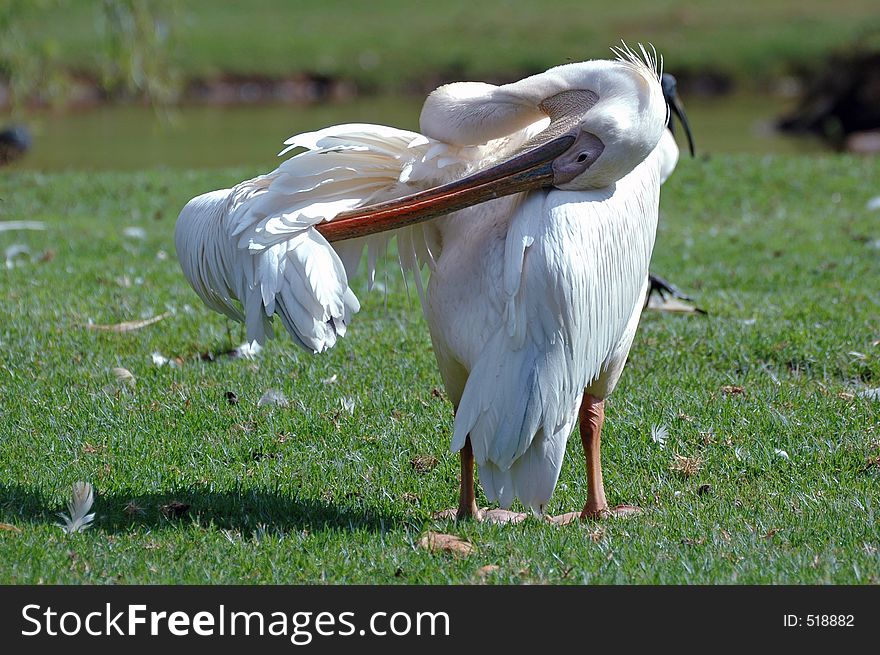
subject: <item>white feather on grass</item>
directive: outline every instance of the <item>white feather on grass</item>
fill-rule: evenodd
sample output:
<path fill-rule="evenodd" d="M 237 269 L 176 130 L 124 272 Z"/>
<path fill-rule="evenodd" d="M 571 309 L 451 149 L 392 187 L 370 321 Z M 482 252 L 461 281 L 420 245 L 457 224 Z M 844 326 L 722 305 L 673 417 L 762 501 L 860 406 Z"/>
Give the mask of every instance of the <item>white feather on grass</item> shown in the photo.
<path fill-rule="evenodd" d="M 130 226 L 123 229 L 123 233 L 126 237 L 140 240 L 144 240 L 148 237 L 145 229 L 141 227 L 135 226 Z"/>
<path fill-rule="evenodd" d="M 23 244 L 14 244 L 5 249 L 5 265 L 8 270 L 13 269 L 17 264 L 20 257 L 30 254 L 30 248 Z"/>
<path fill-rule="evenodd" d="M 869 400 L 880 401 L 880 387 L 875 388 L 867 388 L 863 390 L 858 392 L 858 395 Z"/>
<path fill-rule="evenodd" d="M 61 526 L 65 533 L 70 534 L 83 531 L 89 526 L 95 517 L 95 513 L 88 513 L 94 503 L 93 489 L 90 483 L 81 481 L 77 481 L 72 486 L 71 500 L 67 503 L 69 515 L 59 512 L 58 515 L 64 520 L 65 525 Z"/>
<path fill-rule="evenodd" d="M 19 230 L 32 230 L 43 231 L 47 229 L 45 223 L 38 221 L 0 221 L 0 232 Z"/>
<path fill-rule="evenodd" d="M 652 441 L 658 444 L 663 449 L 668 438 L 668 427 L 661 425 L 652 425 L 651 430 L 651 435 Z"/>
<path fill-rule="evenodd" d="M 257 404 L 259 406 L 275 406 L 285 408 L 289 406 L 289 402 L 285 396 L 281 391 L 274 389 L 269 389 L 262 395 Z"/>

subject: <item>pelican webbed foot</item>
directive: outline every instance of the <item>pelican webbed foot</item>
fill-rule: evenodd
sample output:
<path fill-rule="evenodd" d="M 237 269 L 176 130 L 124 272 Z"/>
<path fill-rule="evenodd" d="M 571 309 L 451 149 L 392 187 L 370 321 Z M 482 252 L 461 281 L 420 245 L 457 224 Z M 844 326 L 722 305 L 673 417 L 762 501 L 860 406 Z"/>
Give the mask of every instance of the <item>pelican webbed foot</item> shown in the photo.
<path fill-rule="evenodd" d="M 602 509 L 589 509 L 586 507 L 580 512 L 569 512 L 555 516 L 548 516 L 547 521 L 556 525 L 567 525 L 581 521 L 594 520 L 599 520 L 607 518 L 626 518 L 640 514 L 643 510 L 636 506 L 623 504 L 612 508 L 606 507 Z"/>
<path fill-rule="evenodd" d="M 478 509 L 475 513 L 458 509 L 447 509 L 433 513 L 433 518 L 439 520 L 473 520 L 495 524 L 516 524 L 521 522 L 527 518 L 528 514 L 523 512 L 516 512 L 497 508 L 491 509 L 487 508 Z"/>

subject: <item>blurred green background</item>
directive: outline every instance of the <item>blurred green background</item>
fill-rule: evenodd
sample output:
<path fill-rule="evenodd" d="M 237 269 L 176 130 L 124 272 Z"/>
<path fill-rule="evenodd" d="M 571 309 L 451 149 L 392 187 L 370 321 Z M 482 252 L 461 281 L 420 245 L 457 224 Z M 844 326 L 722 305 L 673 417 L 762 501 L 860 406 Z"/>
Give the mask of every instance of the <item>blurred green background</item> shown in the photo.
<path fill-rule="evenodd" d="M 806 80 L 822 69 L 829 54 L 846 52 L 877 39 L 880 15 L 876 0 L 768 0 L 731 3 L 640 0 L 620 3 L 561 0 L 554 2 L 450 0 L 442 3 L 260 0 L 246 3 L 220 3 L 207 0 L 6 0 L 0 4 L 0 124 L 24 123 L 34 135 L 34 148 L 16 167 L 44 170 L 75 169 L 97 170 L 172 167 L 275 166 L 274 156 L 288 135 L 341 122 L 377 122 L 415 130 L 424 94 L 445 81 L 476 79 L 504 83 L 564 62 L 610 56 L 608 48 L 620 41 L 653 43 L 664 56 L 667 70 L 676 74 L 702 153 L 815 151 L 823 148 L 819 141 L 787 138 L 774 131 L 774 121 L 794 106 Z"/>

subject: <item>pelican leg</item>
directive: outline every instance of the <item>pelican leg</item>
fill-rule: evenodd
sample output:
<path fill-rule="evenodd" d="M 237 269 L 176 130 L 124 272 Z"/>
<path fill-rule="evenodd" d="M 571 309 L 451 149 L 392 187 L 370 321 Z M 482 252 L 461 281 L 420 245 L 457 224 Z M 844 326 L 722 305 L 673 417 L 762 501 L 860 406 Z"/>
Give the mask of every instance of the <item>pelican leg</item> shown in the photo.
<path fill-rule="evenodd" d="M 586 464 L 587 480 L 588 486 L 587 499 L 580 518 L 599 518 L 608 511 L 608 507 L 604 492 L 604 487 L 601 468 L 601 429 L 604 422 L 604 401 L 585 392 L 579 412 L 580 433 Z"/>
<path fill-rule="evenodd" d="M 492 509 L 487 508 L 479 509 L 476 504 L 474 470 L 475 461 L 471 442 L 469 436 L 465 442 L 465 446 L 459 451 L 461 463 L 461 470 L 459 504 L 458 509 L 447 509 L 434 514 L 434 518 L 441 519 L 472 519 L 494 523 L 519 523 L 527 517 L 526 513 L 515 512 L 498 508 Z"/>
<path fill-rule="evenodd" d="M 456 518 L 480 518 L 480 513 L 476 504 L 474 480 L 474 458 L 472 445 L 469 436 L 465 441 L 465 446 L 459 451 L 461 471 L 459 503 Z"/>
<path fill-rule="evenodd" d="M 437 512 L 433 515 L 435 519 L 471 519 L 482 520 L 482 513 L 478 508 L 476 503 L 474 475 L 474 456 L 471 442 L 468 436 L 463 447 L 459 452 L 460 458 L 460 481 L 459 504 L 457 509 L 448 509 Z"/>
<path fill-rule="evenodd" d="M 623 516 L 639 513 L 641 508 L 628 505 L 622 505 L 609 509 L 604 492 L 601 465 L 601 431 L 604 420 L 604 400 L 596 397 L 588 393 L 584 393 L 579 412 L 580 433 L 586 463 L 587 483 L 587 500 L 581 513 L 571 512 L 550 518 L 551 522 L 562 525 L 566 525 L 578 519 L 597 519 L 609 516 Z"/>

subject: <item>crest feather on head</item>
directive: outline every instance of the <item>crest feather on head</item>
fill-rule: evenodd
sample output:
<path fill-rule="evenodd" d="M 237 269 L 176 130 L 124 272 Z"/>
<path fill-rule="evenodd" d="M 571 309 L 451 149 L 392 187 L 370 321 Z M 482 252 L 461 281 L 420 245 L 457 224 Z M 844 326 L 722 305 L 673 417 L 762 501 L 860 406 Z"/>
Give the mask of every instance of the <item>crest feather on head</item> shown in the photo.
<path fill-rule="evenodd" d="M 611 51 L 617 56 L 617 60 L 623 63 L 629 64 L 638 69 L 647 70 L 659 83 L 661 79 L 663 70 L 663 60 L 662 55 L 658 55 L 656 50 L 652 44 L 647 44 L 650 51 L 642 44 L 638 42 L 639 53 L 632 49 L 625 41 L 621 40 L 621 46 L 611 46 Z"/>

